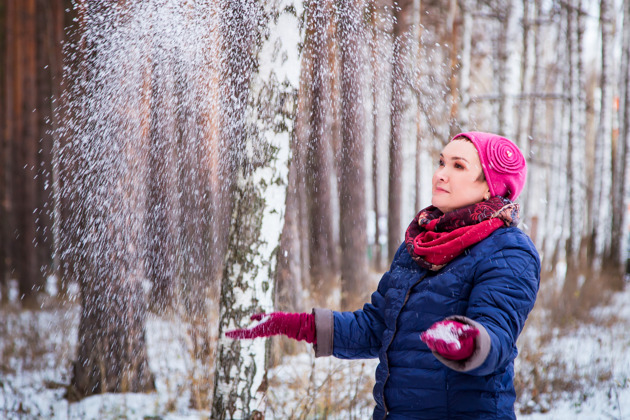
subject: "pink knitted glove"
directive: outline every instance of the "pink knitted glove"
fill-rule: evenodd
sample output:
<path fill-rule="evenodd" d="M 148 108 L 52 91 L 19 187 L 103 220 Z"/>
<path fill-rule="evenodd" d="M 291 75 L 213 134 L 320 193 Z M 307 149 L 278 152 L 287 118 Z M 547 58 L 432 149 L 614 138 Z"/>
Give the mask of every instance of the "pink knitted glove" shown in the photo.
<path fill-rule="evenodd" d="M 421 340 L 433 351 L 450 360 L 462 360 L 471 356 L 474 350 L 474 338 L 479 334 L 479 330 L 472 326 L 449 320 L 443 320 L 432 325 L 431 328 L 421 334 Z"/>
<path fill-rule="evenodd" d="M 254 321 L 261 321 L 256 325 L 246 329 L 239 329 L 226 332 L 226 337 L 236 339 L 251 339 L 259 337 L 266 337 L 281 334 L 296 340 L 303 340 L 309 343 L 316 343 L 315 322 L 313 314 L 307 313 L 291 313 L 275 312 L 267 315 L 263 313 L 252 315 L 250 319 Z"/>

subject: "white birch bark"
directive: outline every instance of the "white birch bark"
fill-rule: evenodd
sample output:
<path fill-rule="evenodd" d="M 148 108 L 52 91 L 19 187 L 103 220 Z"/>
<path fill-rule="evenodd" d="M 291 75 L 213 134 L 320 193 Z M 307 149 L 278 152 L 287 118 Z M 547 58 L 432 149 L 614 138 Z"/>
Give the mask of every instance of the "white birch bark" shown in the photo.
<path fill-rule="evenodd" d="M 531 36 L 533 23 L 532 14 L 533 6 L 529 0 L 523 0 L 522 32 L 521 36 L 522 54 L 520 69 L 520 98 L 516 107 L 517 111 L 517 126 L 514 139 L 527 159 L 529 155 L 530 144 L 529 140 L 531 133 L 526 125 L 529 120 L 528 115 L 531 107 L 527 107 L 528 102 L 533 103 L 535 99 L 535 93 L 532 86 L 532 71 L 536 62 L 532 52 L 533 37 Z M 529 211 L 531 204 L 528 196 L 530 183 L 531 182 L 527 181 L 520 195 L 522 225 L 525 231 L 532 236 L 531 226 L 531 219 L 532 215 Z M 528 171 L 528 180 L 532 178 L 531 164 Z"/>
<path fill-rule="evenodd" d="M 212 419 L 237 418 L 249 418 L 264 413 L 264 399 L 266 388 L 266 354 L 267 340 L 230 340 L 223 337 L 226 330 L 248 326 L 250 315 L 256 312 L 272 312 L 277 249 L 282 228 L 288 171 L 289 141 L 293 130 L 299 75 L 300 56 L 298 51 L 301 2 L 289 0 L 278 0 L 264 3 L 263 15 L 269 20 L 258 55 L 258 68 L 251 81 L 247 113 L 247 130 L 242 167 L 237 168 L 238 175 L 221 296 L 220 321 L 220 335 L 216 363 L 215 386 Z"/>
<path fill-rule="evenodd" d="M 619 122 L 619 136 L 617 141 L 613 193 L 614 197 L 612 257 L 623 264 L 626 258 L 627 251 L 626 247 L 628 235 L 628 208 L 630 196 L 630 183 L 629 179 L 630 165 L 630 1 L 624 1 L 624 10 L 622 44 L 622 61 L 619 74 L 620 96 L 619 112 L 618 116 Z"/>
<path fill-rule="evenodd" d="M 570 120 L 568 138 L 570 143 L 568 161 L 568 169 L 570 194 L 569 198 L 570 206 L 569 216 L 570 248 L 571 257 L 577 261 L 585 229 L 585 173 L 584 169 L 585 147 L 585 98 L 583 60 L 582 54 L 584 26 L 584 19 L 579 11 L 582 7 L 582 0 L 571 0 L 568 6 L 568 25 L 567 30 L 568 34 L 569 72 L 569 109 Z"/>
<path fill-rule="evenodd" d="M 498 39 L 499 45 L 499 67 L 498 65 L 499 94 L 498 132 L 510 138 L 514 137 L 513 107 L 514 95 L 513 87 L 515 84 L 515 68 L 514 64 L 516 60 L 514 53 L 516 49 L 514 48 L 515 32 L 517 28 L 517 21 L 518 17 L 514 0 L 506 0 L 502 17 L 503 21 L 501 25 Z"/>
<path fill-rule="evenodd" d="M 566 171 L 566 162 L 568 154 L 568 142 L 569 122 L 568 101 L 563 98 L 549 104 L 549 111 L 553 116 L 548 128 L 551 133 L 550 138 L 556 140 L 551 142 L 549 151 L 550 159 L 549 177 L 547 183 L 547 200 L 548 208 L 545 226 L 546 237 L 544 243 L 544 254 L 549 256 L 556 255 L 560 252 L 560 248 L 564 249 L 563 243 L 567 238 L 568 226 L 566 206 L 568 199 L 568 179 Z M 563 92 L 565 88 L 564 83 L 566 77 L 558 72 L 552 72 L 552 84 L 554 92 Z M 557 53 L 556 66 L 564 68 L 561 63 L 568 61 L 566 48 L 560 48 Z M 561 27 L 556 29 L 556 45 L 566 45 L 565 31 Z M 545 261 L 547 271 L 553 269 L 558 257 L 551 260 Z"/>
<path fill-rule="evenodd" d="M 591 218 L 593 230 L 593 236 L 594 254 L 593 267 L 597 272 L 601 267 L 603 254 L 610 244 L 611 232 L 611 222 L 610 218 L 611 204 L 612 150 L 613 73 L 613 28 L 612 5 L 609 0 L 600 0 L 601 48 L 601 77 L 600 81 L 601 97 L 599 120 L 599 125 L 596 133 L 593 192 L 593 205 Z"/>
<path fill-rule="evenodd" d="M 548 170 L 542 165 L 537 165 L 543 156 L 548 156 L 544 148 L 544 143 L 551 143 L 551 136 L 543 135 L 548 131 L 542 129 L 541 124 L 544 119 L 544 102 L 537 97 L 544 93 L 542 81 L 544 76 L 542 68 L 543 61 L 541 47 L 542 29 L 540 23 L 542 19 L 541 0 L 536 0 L 533 5 L 534 11 L 530 15 L 532 45 L 531 64 L 531 83 L 530 88 L 531 96 L 529 105 L 527 133 L 529 137 L 523 141 L 528 145 L 528 156 L 533 157 L 529 161 L 528 181 L 525 188 L 523 201 L 527 203 L 524 212 L 531 224 L 530 230 L 532 238 L 537 246 L 541 245 L 546 234 L 542 220 L 546 219 L 542 212 L 546 213 L 541 202 L 544 193 L 540 187 L 545 184 L 548 176 Z"/>

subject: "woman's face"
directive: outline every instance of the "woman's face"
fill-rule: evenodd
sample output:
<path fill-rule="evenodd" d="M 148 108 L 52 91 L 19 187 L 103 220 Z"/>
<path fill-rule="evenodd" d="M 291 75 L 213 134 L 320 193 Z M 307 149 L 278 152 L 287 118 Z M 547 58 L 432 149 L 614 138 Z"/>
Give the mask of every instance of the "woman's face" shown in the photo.
<path fill-rule="evenodd" d="M 432 204 L 444 213 L 482 201 L 490 196 L 487 182 L 483 180 L 481 164 L 477 151 L 473 144 L 465 138 L 449 142 L 445 147 L 440 155 L 439 166 L 432 178 Z"/>

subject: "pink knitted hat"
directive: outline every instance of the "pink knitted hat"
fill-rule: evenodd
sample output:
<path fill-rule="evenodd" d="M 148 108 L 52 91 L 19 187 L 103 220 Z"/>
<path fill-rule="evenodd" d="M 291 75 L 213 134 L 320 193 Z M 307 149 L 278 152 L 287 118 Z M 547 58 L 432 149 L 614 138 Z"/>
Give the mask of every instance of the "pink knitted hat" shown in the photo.
<path fill-rule="evenodd" d="M 479 132 L 467 132 L 458 134 L 451 139 L 451 141 L 460 137 L 464 137 L 470 140 L 477 150 L 489 189 L 492 196 L 500 195 L 507 198 L 514 202 L 524 187 L 527 174 L 527 167 L 525 159 L 517 146 L 511 141 L 505 138 L 495 134 Z"/>

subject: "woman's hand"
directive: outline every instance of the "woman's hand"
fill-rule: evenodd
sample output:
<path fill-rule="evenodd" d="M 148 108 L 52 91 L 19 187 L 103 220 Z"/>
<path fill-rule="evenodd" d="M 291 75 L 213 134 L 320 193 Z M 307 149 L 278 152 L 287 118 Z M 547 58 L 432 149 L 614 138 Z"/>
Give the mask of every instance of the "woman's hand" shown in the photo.
<path fill-rule="evenodd" d="M 432 325 L 431 328 L 421 334 L 421 340 L 433 351 L 450 360 L 462 360 L 471 356 L 475 348 L 474 339 L 479 333 L 478 329 L 472 326 L 449 320 L 443 320 Z"/>
<path fill-rule="evenodd" d="M 291 313 L 276 312 L 269 314 L 264 313 L 252 315 L 250 319 L 253 321 L 261 321 L 256 325 L 246 329 L 239 329 L 225 332 L 226 337 L 236 339 L 251 339 L 259 337 L 267 337 L 281 334 L 296 340 L 303 340 L 309 343 L 316 343 L 315 322 L 313 314 L 305 313 Z"/>

